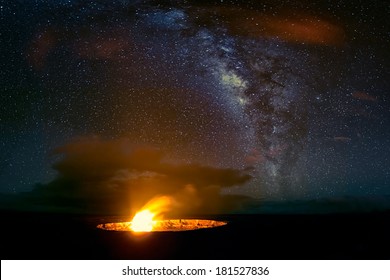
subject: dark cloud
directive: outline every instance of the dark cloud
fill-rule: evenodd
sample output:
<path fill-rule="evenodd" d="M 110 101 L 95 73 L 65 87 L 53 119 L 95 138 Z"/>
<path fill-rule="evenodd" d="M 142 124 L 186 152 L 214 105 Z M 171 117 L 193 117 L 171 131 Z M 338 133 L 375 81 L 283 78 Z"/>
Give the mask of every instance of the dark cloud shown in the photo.
<path fill-rule="evenodd" d="M 224 197 L 220 194 L 221 188 L 242 185 L 250 180 L 251 176 L 239 170 L 218 168 L 191 164 L 171 164 L 165 160 L 163 151 L 154 147 L 146 146 L 135 146 L 124 140 L 103 140 L 99 138 L 85 138 L 74 141 L 57 149 L 53 152 L 62 158 L 52 167 L 58 171 L 58 176 L 50 183 L 37 185 L 29 196 L 37 204 L 42 203 L 51 206 L 73 207 L 92 212 L 106 213 L 129 214 L 140 209 L 147 201 L 158 196 L 170 196 L 175 203 L 170 206 L 171 214 L 211 213 L 230 210 L 238 205 L 232 201 L 241 202 L 245 200 L 241 197 L 235 200 L 231 197 Z"/>

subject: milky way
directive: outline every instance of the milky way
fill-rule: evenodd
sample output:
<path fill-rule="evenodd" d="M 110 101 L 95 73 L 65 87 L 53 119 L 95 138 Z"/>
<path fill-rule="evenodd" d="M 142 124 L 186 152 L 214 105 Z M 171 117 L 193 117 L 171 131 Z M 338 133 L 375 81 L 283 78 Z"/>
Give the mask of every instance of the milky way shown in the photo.
<path fill-rule="evenodd" d="M 9 43 L 6 52 L 10 56 L 2 60 L 7 69 L 2 88 L 6 110 L 2 114 L 2 144 L 0 178 L 2 192 L 16 192 L 31 189 L 35 183 L 49 181 L 53 176 L 51 151 L 77 137 L 100 137 L 106 139 L 125 139 L 134 144 L 151 145 L 163 149 L 170 163 L 197 163 L 208 166 L 245 170 L 254 178 L 244 186 L 232 187 L 225 191 L 257 197 L 282 198 L 363 193 L 368 194 L 386 193 L 390 174 L 384 154 L 389 154 L 388 132 L 382 128 L 389 125 L 388 98 L 388 37 L 384 37 L 382 13 L 375 18 L 362 6 L 344 14 L 344 7 L 297 3 L 287 6 L 279 5 L 239 3 L 232 4 L 166 3 L 120 1 L 112 3 L 74 1 L 51 3 L 37 1 L 34 5 L 20 2 L 1 7 L 6 19 L 4 30 Z M 369 24 L 376 28 L 365 41 Z"/>

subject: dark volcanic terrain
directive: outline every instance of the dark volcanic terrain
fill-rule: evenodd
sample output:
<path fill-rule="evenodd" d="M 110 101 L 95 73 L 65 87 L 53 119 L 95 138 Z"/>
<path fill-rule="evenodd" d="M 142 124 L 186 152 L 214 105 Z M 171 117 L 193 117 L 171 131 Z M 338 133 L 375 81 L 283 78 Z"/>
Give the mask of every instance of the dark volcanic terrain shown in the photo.
<path fill-rule="evenodd" d="M 227 221 L 228 225 L 216 228 L 182 232 L 157 232 L 139 236 L 135 236 L 128 232 L 114 232 L 97 229 L 96 224 L 120 221 L 121 217 L 85 216 L 58 214 L 11 212 L 3 212 L 1 214 L 3 241 L 1 245 L 1 259 L 113 259 L 278 259 L 389 259 L 390 255 L 390 230 L 388 226 L 390 216 L 389 212 L 350 214 L 306 215 L 234 215 L 207 217 Z"/>

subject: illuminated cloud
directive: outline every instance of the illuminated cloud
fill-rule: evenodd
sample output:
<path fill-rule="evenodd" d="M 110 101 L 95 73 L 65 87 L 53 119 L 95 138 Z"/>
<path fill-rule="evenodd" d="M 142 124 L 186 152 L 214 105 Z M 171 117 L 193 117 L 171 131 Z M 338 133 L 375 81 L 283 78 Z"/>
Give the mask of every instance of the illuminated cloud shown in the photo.
<path fill-rule="evenodd" d="M 265 34 L 268 36 L 276 37 L 289 42 L 336 46 L 343 44 L 345 39 L 345 35 L 342 29 L 338 26 L 326 20 L 311 16 L 301 15 L 296 17 L 291 17 L 269 18 L 265 24 Z"/>
<path fill-rule="evenodd" d="M 258 39 L 264 37 L 277 38 L 284 41 L 292 43 L 301 43 L 318 45 L 339 46 L 344 44 L 346 37 L 343 28 L 338 24 L 330 20 L 294 10 L 282 11 L 278 11 L 272 15 L 261 11 L 251 10 L 243 8 L 239 10 L 226 7 L 216 7 L 213 11 L 212 15 L 208 14 L 208 11 L 201 11 L 205 18 L 219 17 L 220 21 L 226 24 L 230 32 L 236 35 L 250 37 Z"/>
<path fill-rule="evenodd" d="M 40 196 L 47 205 L 65 204 L 69 206 L 82 205 L 86 208 L 94 211 L 127 213 L 138 209 L 146 202 L 155 196 L 170 195 L 180 206 L 178 210 L 182 213 L 190 211 L 201 212 L 205 210 L 216 211 L 224 207 L 224 199 L 220 194 L 220 188 L 242 185 L 250 180 L 251 176 L 239 170 L 231 169 L 223 169 L 198 165 L 175 165 L 164 162 L 164 155 L 162 151 L 152 147 L 136 147 L 125 140 L 102 140 L 98 138 L 84 138 L 68 144 L 57 149 L 55 153 L 61 155 L 62 159 L 53 166 L 58 172 L 58 177 L 48 184 L 36 186 L 32 194 Z"/>
<path fill-rule="evenodd" d="M 361 91 L 357 91 L 353 93 L 352 92 L 352 96 L 353 98 L 367 101 L 375 102 L 377 101 L 377 97 L 371 95 L 365 92 Z"/>

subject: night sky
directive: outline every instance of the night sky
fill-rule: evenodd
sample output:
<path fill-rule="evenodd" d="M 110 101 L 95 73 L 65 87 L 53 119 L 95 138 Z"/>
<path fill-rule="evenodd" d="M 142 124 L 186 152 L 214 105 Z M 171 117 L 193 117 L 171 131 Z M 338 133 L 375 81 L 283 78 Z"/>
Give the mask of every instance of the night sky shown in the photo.
<path fill-rule="evenodd" d="M 152 194 L 199 192 L 201 197 L 214 196 L 218 193 L 274 200 L 318 199 L 345 196 L 369 197 L 390 195 L 390 44 L 389 5 L 384 1 L 285 1 L 133 1 L 21 0 L 3 2 L 0 7 L 1 64 L 0 159 L 0 191 L 6 195 L 28 193 L 68 196 L 119 197 L 140 180 L 143 187 L 132 194 L 149 192 L 150 181 L 161 185 Z"/>

